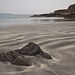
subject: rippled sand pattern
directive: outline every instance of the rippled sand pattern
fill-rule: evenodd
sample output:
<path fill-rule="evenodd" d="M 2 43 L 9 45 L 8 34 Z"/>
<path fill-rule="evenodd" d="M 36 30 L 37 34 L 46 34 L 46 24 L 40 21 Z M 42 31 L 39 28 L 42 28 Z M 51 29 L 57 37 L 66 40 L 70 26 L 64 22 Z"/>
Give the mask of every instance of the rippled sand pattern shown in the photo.
<path fill-rule="evenodd" d="M 30 60 L 34 62 L 33 65 L 28 67 L 24 66 L 20 66 L 12 65 L 9 63 L 4 63 L 0 62 L 0 75 L 75 75 L 75 22 L 58 22 L 54 23 L 46 24 L 36 25 L 38 24 L 34 25 L 30 25 L 18 26 L 0 27 L 0 52 L 6 52 L 11 50 L 15 50 L 16 49 L 21 48 L 27 44 L 27 43 L 32 42 L 33 42 L 39 45 L 42 49 L 44 51 L 48 53 L 52 56 L 53 59 L 51 60 L 46 59 L 37 55 L 38 56 L 32 56 L 31 55 Z"/>

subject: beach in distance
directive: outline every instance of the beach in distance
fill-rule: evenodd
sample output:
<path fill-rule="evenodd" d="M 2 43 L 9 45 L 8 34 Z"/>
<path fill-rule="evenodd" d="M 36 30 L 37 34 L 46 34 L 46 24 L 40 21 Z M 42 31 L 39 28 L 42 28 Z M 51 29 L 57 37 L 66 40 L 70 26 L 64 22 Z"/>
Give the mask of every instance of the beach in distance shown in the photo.
<path fill-rule="evenodd" d="M 33 42 L 37 44 L 42 50 L 50 55 L 51 55 L 52 59 L 47 59 L 38 55 L 34 56 L 29 56 L 25 55 L 25 57 L 30 59 L 32 61 L 32 65 L 30 66 L 23 66 L 13 65 L 8 62 L 4 62 L 0 61 L 0 75 L 75 75 L 75 21 L 70 21 L 66 20 L 62 17 L 30 17 L 31 15 L 0 15 L 0 53 L 4 52 L 13 51 L 17 49 L 20 49 L 26 45 L 30 42 Z"/>

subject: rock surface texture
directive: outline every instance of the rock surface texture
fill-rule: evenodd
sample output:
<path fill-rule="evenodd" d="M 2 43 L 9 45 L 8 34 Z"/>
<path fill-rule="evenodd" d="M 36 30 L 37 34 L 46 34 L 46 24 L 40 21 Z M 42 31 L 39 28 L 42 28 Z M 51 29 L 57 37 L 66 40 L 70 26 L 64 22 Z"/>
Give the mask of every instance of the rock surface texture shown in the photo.
<path fill-rule="evenodd" d="M 5 61 L 6 62 L 7 61 L 11 63 L 12 64 L 16 65 L 29 66 L 31 65 L 30 60 L 29 62 L 28 58 L 25 58 L 24 55 L 33 56 L 39 55 L 43 57 L 48 59 L 52 59 L 52 57 L 48 54 L 42 51 L 42 49 L 37 45 L 31 42 L 30 43 L 23 47 L 23 48 L 12 51 L 10 51 L 6 53 L 0 53 L 0 61 Z"/>

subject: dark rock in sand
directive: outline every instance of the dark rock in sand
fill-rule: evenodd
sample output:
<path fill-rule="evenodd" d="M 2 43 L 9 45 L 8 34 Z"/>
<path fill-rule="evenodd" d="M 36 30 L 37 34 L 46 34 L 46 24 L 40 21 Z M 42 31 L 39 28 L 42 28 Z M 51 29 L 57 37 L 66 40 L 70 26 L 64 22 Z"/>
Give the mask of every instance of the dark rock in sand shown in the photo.
<path fill-rule="evenodd" d="M 7 61 L 11 62 L 15 60 L 17 56 L 21 56 L 21 54 L 16 51 L 20 51 L 18 50 L 20 49 L 14 51 L 10 51 L 6 53 L 0 53 L 0 61 Z"/>
<path fill-rule="evenodd" d="M 21 56 L 20 52 L 19 54 L 16 50 L 14 51 L 10 51 L 12 54 L 13 58 L 16 58 L 17 56 Z"/>
<path fill-rule="evenodd" d="M 4 55 L 7 61 L 12 62 L 14 59 L 14 57 L 13 57 L 11 52 L 8 52 Z"/>
<path fill-rule="evenodd" d="M 39 46 L 31 42 L 30 43 L 23 47 L 23 48 L 12 51 L 10 51 L 6 53 L 0 53 L 0 61 L 8 61 L 13 64 L 17 65 L 30 66 L 30 62 L 29 62 L 28 58 L 23 57 L 23 55 L 25 55 L 34 56 L 38 54 L 45 58 L 50 59 L 52 59 L 51 56 L 44 52 L 42 50 Z"/>
<path fill-rule="evenodd" d="M 18 65 L 27 66 L 31 66 L 31 64 L 29 60 L 23 56 L 19 56 L 10 64 Z"/>
<path fill-rule="evenodd" d="M 0 53 L 0 61 L 7 61 L 5 57 L 5 54 L 7 53 Z"/>
<path fill-rule="evenodd" d="M 17 51 L 20 55 L 21 53 L 20 49 L 16 49 L 18 50 L 15 50 L 16 53 Z"/>
<path fill-rule="evenodd" d="M 31 42 L 29 44 L 25 46 L 20 50 L 22 54 L 29 55 L 34 55 L 32 56 L 39 54 L 41 51 L 42 53 L 42 51 L 39 46 Z"/>
<path fill-rule="evenodd" d="M 50 59 L 52 59 L 52 57 L 48 54 L 44 52 L 41 52 L 40 55 L 45 58 Z"/>
<path fill-rule="evenodd" d="M 10 51 L 8 52 L 4 55 L 7 60 L 7 61 L 11 62 L 15 60 L 17 56 L 21 56 L 21 54 L 16 51 Z"/>

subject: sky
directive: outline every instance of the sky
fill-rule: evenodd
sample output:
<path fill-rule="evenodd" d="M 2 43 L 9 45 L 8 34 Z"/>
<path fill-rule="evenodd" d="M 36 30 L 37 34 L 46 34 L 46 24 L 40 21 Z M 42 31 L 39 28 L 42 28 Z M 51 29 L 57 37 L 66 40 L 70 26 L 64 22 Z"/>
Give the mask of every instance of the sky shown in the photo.
<path fill-rule="evenodd" d="M 67 9 L 69 5 L 74 4 L 75 4 L 75 0 L 0 0 L 0 13 L 7 13 L 20 14 L 36 14 L 49 13 L 54 11 L 58 9 Z"/>

